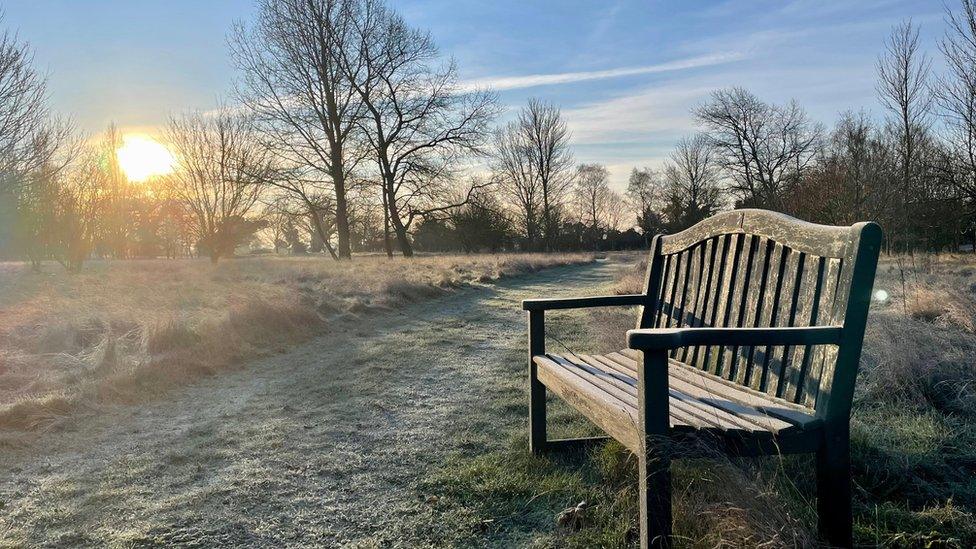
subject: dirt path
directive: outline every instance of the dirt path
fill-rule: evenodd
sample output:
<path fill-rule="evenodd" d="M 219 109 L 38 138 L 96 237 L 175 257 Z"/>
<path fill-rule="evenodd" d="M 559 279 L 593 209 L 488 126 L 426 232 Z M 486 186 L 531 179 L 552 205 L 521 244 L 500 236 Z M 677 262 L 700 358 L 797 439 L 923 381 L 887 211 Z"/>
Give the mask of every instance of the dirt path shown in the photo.
<path fill-rule="evenodd" d="M 133 545 L 250 546 L 412 546 L 420 542 L 403 533 L 402 522 L 408 518 L 416 528 L 437 528 L 421 495 L 416 483 L 465 442 L 462 433 L 490 434 L 492 384 L 501 374 L 500 361 L 523 360 L 525 327 L 518 301 L 526 297 L 593 294 L 610 281 L 616 265 L 599 263 L 588 266 L 559 268 L 484 288 L 465 289 L 454 295 L 388 315 L 371 317 L 281 355 L 254 362 L 238 371 L 203 381 L 145 406 L 116 408 L 77 427 L 50 434 L 29 449 L 0 451 L 0 545 L 25 546 Z"/>

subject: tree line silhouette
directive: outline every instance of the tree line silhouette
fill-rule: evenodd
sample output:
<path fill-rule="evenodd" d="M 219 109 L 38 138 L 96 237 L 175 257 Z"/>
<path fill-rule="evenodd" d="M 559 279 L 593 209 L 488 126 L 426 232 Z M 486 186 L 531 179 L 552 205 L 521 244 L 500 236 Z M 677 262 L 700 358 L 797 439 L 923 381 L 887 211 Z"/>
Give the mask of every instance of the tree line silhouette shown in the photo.
<path fill-rule="evenodd" d="M 678 141 L 668 158 L 658 168 L 634 167 L 624 193 L 614 189 L 604 165 L 576 162 L 568 123 L 557 105 L 533 98 L 504 123 L 496 96 L 490 89 L 474 89 L 459 79 L 455 61 L 441 54 L 428 31 L 413 28 L 382 0 L 260 0 L 255 21 L 235 25 L 229 34 L 230 54 L 239 76 L 230 95 L 218 109 L 173 114 L 161 133 L 175 160 L 173 172 L 142 182 L 128 181 L 115 156 L 123 137 L 114 125 L 98 136 L 84 136 L 49 108 L 46 77 L 35 69 L 30 46 L 9 30 L 0 37 L 0 257 L 40 264 L 53 259 L 76 273 L 89 258 L 178 257 L 208 256 L 213 262 L 238 252 L 321 253 L 341 261 L 363 251 L 412 256 L 415 250 L 464 252 L 605 250 L 643 247 L 650 234 L 679 231 L 722 209 L 748 206 L 782 211 L 810 221 L 840 225 L 870 218 L 885 225 L 887 251 L 952 250 L 975 241 L 973 204 L 976 197 L 976 0 L 962 0 L 956 9 L 946 8 L 946 31 L 937 48 L 946 69 L 937 75 L 911 21 L 895 26 L 879 54 L 877 91 L 885 116 L 876 118 L 864 111 L 843 112 L 830 129 L 812 119 L 798 102 L 771 103 L 740 87 L 717 90 L 693 110 L 697 132 Z"/>

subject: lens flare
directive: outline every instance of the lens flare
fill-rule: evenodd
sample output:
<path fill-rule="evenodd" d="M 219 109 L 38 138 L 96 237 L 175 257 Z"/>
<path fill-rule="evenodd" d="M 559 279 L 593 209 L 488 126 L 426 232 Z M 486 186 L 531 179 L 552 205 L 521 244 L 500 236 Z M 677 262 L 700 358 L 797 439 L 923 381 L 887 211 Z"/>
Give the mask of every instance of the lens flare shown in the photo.
<path fill-rule="evenodd" d="M 167 175 L 173 171 L 174 158 L 171 152 L 162 144 L 148 136 L 136 134 L 123 135 L 123 145 L 117 149 L 116 154 L 120 167 L 130 181 L 135 182 L 142 182 L 154 176 Z"/>

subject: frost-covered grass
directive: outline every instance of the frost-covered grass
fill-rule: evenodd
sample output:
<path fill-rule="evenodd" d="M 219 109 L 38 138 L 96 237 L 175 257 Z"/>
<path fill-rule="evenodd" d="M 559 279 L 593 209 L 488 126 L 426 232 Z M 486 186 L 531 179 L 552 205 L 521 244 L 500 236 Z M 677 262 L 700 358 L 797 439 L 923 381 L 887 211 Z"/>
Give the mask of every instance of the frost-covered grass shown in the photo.
<path fill-rule="evenodd" d="M 976 333 L 976 256 L 884 258 L 874 288 L 882 291 L 873 302 L 857 386 L 852 422 L 855 534 L 857 545 L 893 547 L 976 547 Z M 585 456 L 529 457 L 524 423 L 510 431 L 508 447 L 452 463 L 435 482 L 439 489 L 475 508 L 484 517 L 503 517 L 512 530 L 530 530 L 534 546 L 604 547 L 633 545 L 636 539 L 636 463 L 631 455 L 614 442 Z M 675 536 L 679 547 L 792 547 L 817 545 L 814 466 L 811 455 L 732 460 L 718 456 L 712 460 L 677 460 L 674 469 Z M 585 345 L 595 353 L 623 347 L 623 333 L 635 323 L 635 310 L 622 308 L 589 312 L 567 311 L 547 316 L 550 333 L 568 346 Z M 593 427 L 559 401 L 554 401 L 550 424 L 560 437 L 594 434 Z M 620 271 L 615 285 L 593 293 L 640 293 L 646 264 Z M 588 501 L 578 530 L 554 527 L 558 510 L 584 500 Z M 525 390 L 522 378 L 507 391 L 511 409 L 524 414 Z"/>
<path fill-rule="evenodd" d="M 221 262 L 215 266 L 199 260 L 92 261 L 80 275 L 68 275 L 54 265 L 37 274 L 18 263 L 0 263 L 0 427 L 24 430 L 43 429 L 78 410 L 105 401 L 140 401 L 166 389 L 241 363 L 248 358 L 279 351 L 367 315 L 392 310 L 409 303 L 435 298 L 458 288 L 557 266 L 593 261 L 587 254 L 513 254 L 509 255 L 429 256 L 410 260 L 363 257 L 341 263 L 318 257 L 288 258 L 246 258 Z"/>

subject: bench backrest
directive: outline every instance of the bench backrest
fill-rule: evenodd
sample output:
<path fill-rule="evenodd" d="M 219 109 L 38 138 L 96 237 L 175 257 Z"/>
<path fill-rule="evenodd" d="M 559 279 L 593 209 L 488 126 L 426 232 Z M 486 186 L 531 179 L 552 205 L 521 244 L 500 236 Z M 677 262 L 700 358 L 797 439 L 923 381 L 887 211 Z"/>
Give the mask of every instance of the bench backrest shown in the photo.
<path fill-rule="evenodd" d="M 700 347 L 672 351 L 672 358 L 738 383 L 816 410 L 819 417 L 848 417 L 882 235 L 878 224 L 864 223 L 841 227 L 811 224 L 782 214 L 762 210 L 746 209 L 721 213 L 677 234 L 655 236 L 650 256 L 646 289 L 649 305 L 643 308 L 638 319 L 638 327 L 710 327 L 843 326 L 841 345 L 789 347 Z"/>

